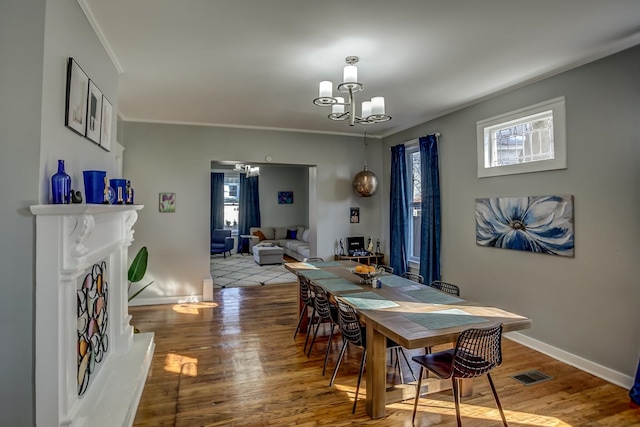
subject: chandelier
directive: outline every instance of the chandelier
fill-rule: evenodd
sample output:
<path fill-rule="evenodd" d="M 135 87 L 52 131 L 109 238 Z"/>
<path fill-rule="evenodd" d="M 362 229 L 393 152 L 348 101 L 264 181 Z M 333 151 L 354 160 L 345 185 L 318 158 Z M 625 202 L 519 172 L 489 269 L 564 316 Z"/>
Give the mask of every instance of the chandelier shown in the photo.
<path fill-rule="evenodd" d="M 333 83 L 330 81 L 321 81 L 319 85 L 319 97 L 313 100 L 313 104 L 320 106 L 331 106 L 332 112 L 328 116 L 329 119 L 338 121 L 349 120 L 349 125 L 353 126 L 356 124 L 368 125 L 388 121 L 391 117 L 385 114 L 385 106 L 384 97 L 372 97 L 370 101 L 362 101 L 361 116 L 356 116 L 355 111 L 354 94 L 363 90 L 363 84 L 357 81 L 357 68 L 355 65 L 360 59 L 356 56 L 348 56 L 345 61 L 348 65 L 344 67 L 343 76 L 343 82 L 336 87 L 338 91 L 347 95 L 347 100 L 339 96 L 333 97 Z M 345 111 L 345 107 L 348 107 L 348 111 Z"/>
<path fill-rule="evenodd" d="M 234 171 L 243 172 L 246 174 L 246 177 L 259 176 L 260 174 L 260 168 L 258 167 L 252 167 L 251 165 L 239 164 L 235 164 L 235 166 Z"/>

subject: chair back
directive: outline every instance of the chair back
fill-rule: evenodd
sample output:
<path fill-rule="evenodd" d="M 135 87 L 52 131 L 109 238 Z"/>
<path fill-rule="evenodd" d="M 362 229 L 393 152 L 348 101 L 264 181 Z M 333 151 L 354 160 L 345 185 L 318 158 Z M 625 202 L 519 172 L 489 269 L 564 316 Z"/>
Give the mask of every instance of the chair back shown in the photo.
<path fill-rule="evenodd" d="M 424 278 L 420 274 L 409 272 L 404 272 L 401 277 L 406 278 L 408 279 L 416 282 L 422 284 L 424 283 Z"/>
<path fill-rule="evenodd" d="M 322 320 L 332 322 L 338 324 L 338 320 L 337 307 L 331 303 L 326 292 L 322 287 L 309 282 L 309 286 L 313 294 L 313 301 L 316 311 L 316 313 Z"/>
<path fill-rule="evenodd" d="M 460 296 L 460 288 L 456 285 L 449 283 L 437 280 L 432 282 L 427 286 L 429 286 L 447 293 L 452 294 L 450 295 Z"/>
<path fill-rule="evenodd" d="M 324 259 L 319 257 L 311 257 L 309 258 L 305 258 L 304 257 L 303 262 L 324 262 Z"/>
<path fill-rule="evenodd" d="M 388 273 L 393 274 L 394 272 L 394 271 L 393 267 L 385 265 L 381 265 L 381 264 L 377 266 L 377 267 L 382 269 Z"/>
<path fill-rule="evenodd" d="M 486 328 L 471 328 L 464 331 L 460 334 L 456 343 L 452 364 L 453 368 L 452 373 L 452 377 L 457 378 L 471 378 L 480 376 L 488 373 L 502 363 L 501 341 L 503 328 L 502 323 L 498 325 Z"/>
<path fill-rule="evenodd" d="M 211 238 L 211 242 L 213 242 L 224 243 L 226 237 L 231 237 L 231 230 L 223 229 L 215 229 L 212 231 Z"/>
<path fill-rule="evenodd" d="M 313 301 L 308 279 L 300 275 L 299 278 L 300 300 L 307 306 L 313 307 Z"/>
<path fill-rule="evenodd" d="M 343 338 L 356 345 L 362 347 L 366 347 L 365 339 L 365 335 L 359 321 L 356 311 L 349 305 L 337 298 L 337 301 L 339 325 Z"/>

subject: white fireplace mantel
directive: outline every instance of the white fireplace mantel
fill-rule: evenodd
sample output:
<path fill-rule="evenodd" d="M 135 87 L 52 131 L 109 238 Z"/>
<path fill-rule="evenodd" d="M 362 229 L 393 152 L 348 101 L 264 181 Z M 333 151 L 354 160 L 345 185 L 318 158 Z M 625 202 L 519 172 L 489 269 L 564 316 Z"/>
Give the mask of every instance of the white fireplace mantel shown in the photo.
<path fill-rule="evenodd" d="M 35 350 L 36 426 L 131 426 L 148 373 L 155 346 L 153 333 L 134 334 L 128 311 L 128 248 L 133 240 L 133 226 L 143 205 L 108 205 L 73 204 L 69 205 L 31 205 L 31 211 L 36 217 L 36 317 Z M 83 282 L 98 265 L 104 266 L 99 282 L 105 291 L 102 300 L 107 300 L 106 309 L 99 310 L 100 342 L 105 350 L 100 353 L 101 360 L 84 377 L 87 390 L 79 394 L 79 366 L 80 330 L 93 331 L 89 328 L 82 329 L 83 320 L 79 307 L 97 307 L 97 304 L 80 304 Z"/>

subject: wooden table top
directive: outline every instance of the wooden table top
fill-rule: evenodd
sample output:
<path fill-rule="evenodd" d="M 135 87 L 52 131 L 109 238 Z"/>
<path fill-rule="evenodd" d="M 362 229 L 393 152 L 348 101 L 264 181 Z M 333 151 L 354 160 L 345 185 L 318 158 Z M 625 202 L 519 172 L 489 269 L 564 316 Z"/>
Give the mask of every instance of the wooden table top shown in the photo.
<path fill-rule="evenodd" d="M 352 261 L 330 261 L 322 263 L 310 263 L 298 262 L 285 264 L 285 268 L 298 275 L 313 270 L 322 270 L 333 275 L 329 277 L 308 279 L 324 288 L 328 294 L 336 298 L 340 298 L 356 308 L 363 322 L 379 331 L 405 348 L 411 349 L 431 346 L 455 341 L 462 331 L 471 327 L 480 328 L 502 323 L 505 332 L 531 328 L 531 319 L 494 307 L 484 305 L 447 294 L 425 285 L 385 273 L 380 277 L 383 282 L 382 289 L 361 284 L 362 279 L 349 270 L 359 264 Z M 358 286 L 358 289 L 346 290 L 332 290 L 326 285 L 332 281 L 337 282 L 332 277 L 343 279 Z"/>

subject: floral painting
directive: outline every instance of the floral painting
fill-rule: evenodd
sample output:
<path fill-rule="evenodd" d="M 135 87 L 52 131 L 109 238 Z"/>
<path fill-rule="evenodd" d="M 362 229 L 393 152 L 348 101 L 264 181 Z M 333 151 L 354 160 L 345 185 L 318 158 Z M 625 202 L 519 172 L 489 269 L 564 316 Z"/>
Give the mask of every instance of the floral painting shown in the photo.
<path fill-rule="evenodd" d="M 175 193 L 159 193 L 159 212 L 164 213 L 175 213 L 176 207 L 176 198 Z"/>
<path fill-rule="evenodd" d="M 550 196 L 506 197 L 476 199 L 475 213 L 476 221 L 476 241 L 477 245 L 573 257 L 574 255 L 573 196 L 569 195 L 552 195 Z"/>

